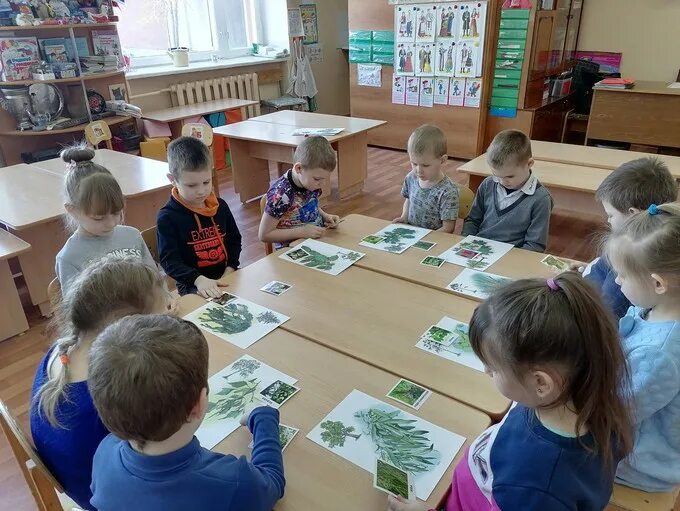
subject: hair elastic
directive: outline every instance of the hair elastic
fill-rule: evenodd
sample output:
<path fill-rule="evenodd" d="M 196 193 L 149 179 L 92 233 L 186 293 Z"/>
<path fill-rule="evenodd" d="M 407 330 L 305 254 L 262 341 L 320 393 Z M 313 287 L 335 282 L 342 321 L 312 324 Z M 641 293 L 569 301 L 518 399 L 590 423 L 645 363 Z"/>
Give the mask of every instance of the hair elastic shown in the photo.
<path fill-rule="evenodd" d="M 69 170 L 73 170 L 77 168 L 77 162 L 73 160 L 72 160 L 68 163 L 67 164 L 67 169 Z"/>
<path fill-rule="evenodd" d="M 67 365 L 70 363 L 70 359 L 69 355 L 65 354 L 61 354 L 59 357 L 60 361 L 63 365 Z"/>
<path fill-rule="evenodd" d="M 647 210 L 650 215 L 656 215 L 660 213 L 660 211 L 657 205 L 655 204 L 651 204 Z"/>
<path fill-rule="evenodd" d="M 549 288 L 554 291 L 558 291 L 560 288 L 560 287 L 555 281 L 553 278 L 550 278 L 546 280 L 546 283 Z"/>

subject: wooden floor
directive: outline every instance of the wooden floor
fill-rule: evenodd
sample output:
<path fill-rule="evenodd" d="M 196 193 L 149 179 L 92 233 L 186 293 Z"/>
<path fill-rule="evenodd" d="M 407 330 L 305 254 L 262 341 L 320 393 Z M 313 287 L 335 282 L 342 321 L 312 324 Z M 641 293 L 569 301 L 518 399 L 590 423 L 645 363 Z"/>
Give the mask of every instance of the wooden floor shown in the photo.
<path fill-rule="evenodd" d="M 27 333 L 0 343 L 0 396 L 8 405 L 24 430 L 28 432 L 28 402 L 35 369 L 50 343 L 46 330 L 49 322 L 40 317 L 36 308 L 32 307 L 24 291 L 22 295 L 31 328 Z M 408 156 L 402 152 L 377 148 L 369 148 L 368 156 L 369 178 L 362 194 L 342 201 L 331 199 L 326 211 L 342 216 L 355 213 L 391 220 L 400 214 L 403 201 L 400 195 L 402 180 L 409 168 Z M 587 221 L 554 214 L 551 221 L 550 253 L 579 260 L 590 260 L 593 255 L 593 237 L 600 227 Z M 221 196 L 228 202 L 243 236 L 242 267 L 264 256 L 263 246 L 257 239 L 257 229 L 260 219 L 258 201 L 243 206 L 234 194 L 232 181 L 228 172 L 224 172 L 220 181 Z M 4 437 L 0 434 L 0 509 L 16 511 L 34 511 L 36 507 Z M 457 176 L 455 169 L 463 162 L 449 161 L 446 166 L 447 173 L 462 184 L 466 184 L 466 175 Z"/>

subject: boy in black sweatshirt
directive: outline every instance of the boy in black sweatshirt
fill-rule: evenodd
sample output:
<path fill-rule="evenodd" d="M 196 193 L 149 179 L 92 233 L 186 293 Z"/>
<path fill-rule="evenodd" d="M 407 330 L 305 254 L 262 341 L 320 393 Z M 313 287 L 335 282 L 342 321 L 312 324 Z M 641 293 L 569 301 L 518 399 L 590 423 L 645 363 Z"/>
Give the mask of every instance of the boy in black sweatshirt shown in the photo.
<path fill-rule="evenodd" d="M 241 235 L 227 204 L 213 193 L 210 155 L 208 147 L 200 140 L 189 137 L 180 137 L 168 145 L 169 180 L 174 184 L 169 202 L 159 211 L 157 218 L 157 240 L 160 263 L 166 273 L 176 281 L 179 294 L 197 293 L 205 298 L 218 297 L 222 294 L 222 278 L 238 268 L 241 249 Z"/>

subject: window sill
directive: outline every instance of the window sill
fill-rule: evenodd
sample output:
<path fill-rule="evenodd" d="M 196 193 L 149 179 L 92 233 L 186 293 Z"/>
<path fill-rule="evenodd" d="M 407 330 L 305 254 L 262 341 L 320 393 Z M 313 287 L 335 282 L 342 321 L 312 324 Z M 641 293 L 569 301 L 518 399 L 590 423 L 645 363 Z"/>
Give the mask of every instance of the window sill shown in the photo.
<path fill-rule="evenodd" d="M 126 79 L 131 80 L 148 78 L 160 76 L 174 75 L 204 71 L 258 65 L 289 61 L 289 57 L 279 58 L 272 58 L 252 56 L 247 56 L 223 60 L 219 60 L 215 62 L 211 60 L 198 62 L 190 62 L 189 66 L 185 67 L 176 67 L 171 64 L 160 66 L 149 66 L 131 70 L 126 73 Z"/>

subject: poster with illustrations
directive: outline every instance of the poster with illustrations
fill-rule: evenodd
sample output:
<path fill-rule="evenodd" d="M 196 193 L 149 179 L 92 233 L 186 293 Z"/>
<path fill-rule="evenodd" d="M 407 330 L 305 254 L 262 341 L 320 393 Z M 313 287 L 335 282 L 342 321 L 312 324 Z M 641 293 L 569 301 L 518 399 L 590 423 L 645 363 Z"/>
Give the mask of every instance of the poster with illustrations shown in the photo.
<path fill-rule="evenodd" d="M 395 46 L 395 63 L 394 67 L 396 75 L 407 76 L 413 76 L 415 68 L 415 44 L 411 43 L 400 43 Z"/>
<path fill-rule="evenodd" d="M 436 36 L 437 41 L 447 39 L 455 39 L 458 32 L 457 19 L 458 21 L 458 4 L 450 3 L 440 4 L 439 3 L 438 8 Z"/>
<path fill-rule="evenodd" d="M 315 4 L 301 4 L 299 5 L 304 33 L 303 44 L 315 44 L 319 42 L 317 8 Z"/>
<path fill-rule="evenodd" d="M 404 224 L 392 224 L 373 234 L 365 237 L 360 241 L 359 245 L 396 254 L 400 254 L 415 244 L 432 231 L 420 227 Z"/>
<path fill-rule="evenodd" d="M 449 100 L 448 102 L 449 106 L 463 106 L 464 101 L 465 79 L 453 78 L 450 79 L 449 96 Z"/>
<path fill-rule="evenodd" d="M 483 41 L 485 28 L 486 14 L 486 2 L 466 2 L 458 4 L 459 10 L 458 41 Z"/>
<path fill-rule="evenodd" d="M 444 41 L 438 41 L 436 44 L 436 51 L 435 76 L 441 76 L 454 77 L 454 63 L 456 56 L 456 43 L 452 40 L 448 40 Z"/>
<path fill-rule="evenodd" d="M 415 73 L 416 76 L 434 76 L 435 44 L 426 43 L 424 44 L 416 44 L 415 47 L 416 62 Z"/>
<path fill-rule="evenodd" d="M 392 103 L 397 104 L 405 104 L 406 88 L 406 77 L 402 76 L 398 76 L 394 73 L 392 83 Z"/>
<path fill-rule="evenodd" d="M 448 317 L 444 317 L 435 325 L 444 336 L 439 336 L 427 335 L 432 328 L 423 334 L 415 346 L 427 352 L 466 366 L 484 373 L 484 365 L 481 361 L 474 353 L 470 344 L 468 325 L 464 323 Z"/>
<path fill-rule="evenodd" d="M 463 42 L 457 44 L 457 54 L 455 66 L 455 77 L 475 77 L 477 74 L 477 65 L 478 53 L 477 55 L 478 48 L 472 43 Z"/>
<path fill-rule="evenodd" d="M 448 104 L 449 86 L 449 78 L 436 77 L 435 79 L 434 104 L 446 105 Z"/>
<path fill-rule="evenodd" d="M 450 263 L 476 270 L 483 271 L 492 265 L 515 247 L 511 244 L 492 240 L 471 235 L 465 238 L 438 256 Z M 470 82 L 476 81 L 476 79 L 467 80 L 466 93 L 470 86 Z M 477 94 L 477 100 L 480 94 Z"/>
<path fill-rule="evenodd" d="M 420 94 L 419 105 L 425 107 L 432 107 L 434 99 L 434 79 L 431 77 L 425 77 L 421 79 L 420 90 Z"/>
<path fill-rule="evenodd" d="M 406 105 L 415 106 L 419 106 L 419 97 L 420 79 L 416 77 L 406 77 Z"/>
<path fill-rule="evenodd" d="M 468 78 L 466 81 L 464 105 L 466 107 L 480 108 L 480 103 L 482 82 L 482 78 Z"/>
<path fill-rule="evenodd" d="M 380 87 L 382 86 L 381 71 L 383 67 L 379 64 L 357 64 L 357 83 L 359 86 Z"/>
<path fill-rule="evenodd" d="M 408 6 L 402 5 L 395 8 L 395 38 L 396 42 L 415 42 L 415 6 Z"/>
<path fill-rule="evenodd" d="M 435 41 L 437 10 L 437 5 L 433 4 L 425 4 L 423 5 L 417 5 L 414 7 L 415 35 L 415 41 L 418 43 L 426 43 L 424 42 L 434 43 Z"/>
<path fill-rule="evenodd" d="M 312 441 L 354 464 L 370 472 L 374 471 L 376 457 L 410 473 L 416 489 L 416 497 L 427 500 L 464 443 L 465 438 L 355 389 L 306 436 Z"/>

